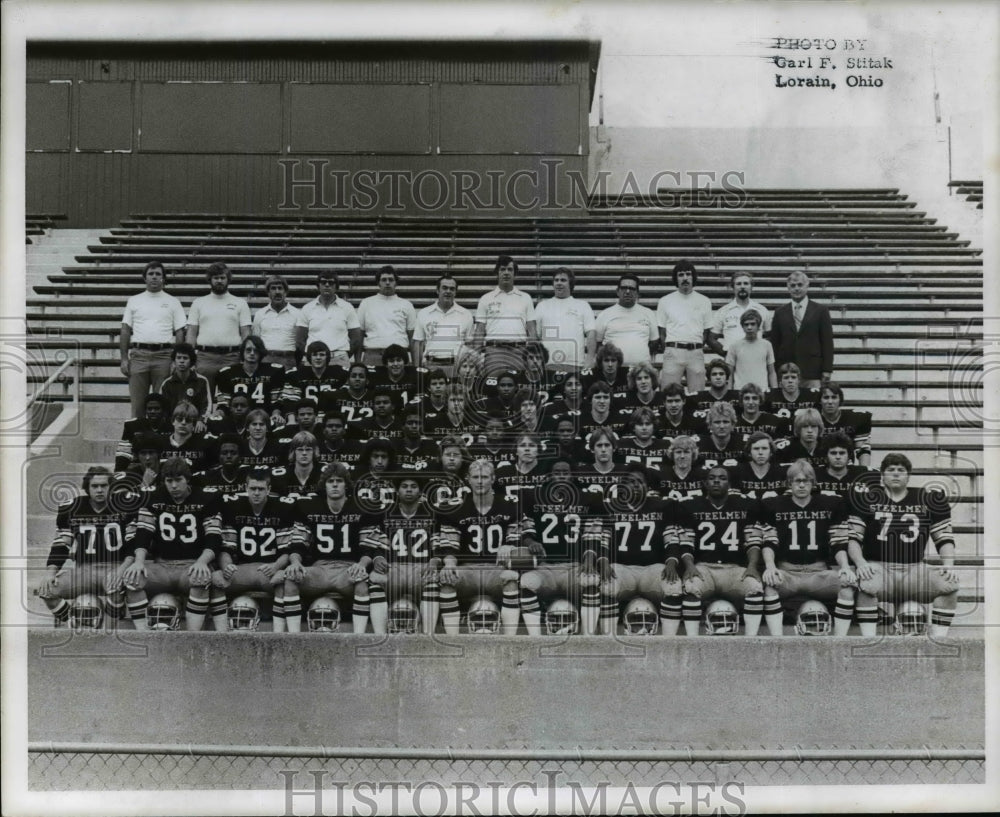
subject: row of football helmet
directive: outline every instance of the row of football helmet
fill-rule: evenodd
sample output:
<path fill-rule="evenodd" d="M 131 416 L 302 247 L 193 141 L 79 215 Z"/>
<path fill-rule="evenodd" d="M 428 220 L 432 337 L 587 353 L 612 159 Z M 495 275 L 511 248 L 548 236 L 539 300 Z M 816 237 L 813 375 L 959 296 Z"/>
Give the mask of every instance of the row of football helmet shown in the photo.
<path fill-rule="evenodd" d="M 622 617 L 625 634 L 635 636 L 656 635 L 659 629 L 659 614 L 655 604 L 643 597 L 635 597 L 626 604 Z M 184 607 L 177 596 L 161 592 L 150 599 L 147 614 L 149 629 L 160 631 L 179 630 Z M 832 618 L 826 606 L 818 600 L 807 600 L 801 604 L 796 615 L 795 631 L 799 636 L 828 635 L 832 630 Z M 737 635 L 740 629 L 740 613 L 727 599 L 715 599 L 706 608 L 703 622 L 708 635 Z M 306 616 L 308 631 L 320 633 L 337 632 L 342 618 L 340 603 L 330 595 L 323 595 L 309 605 Z M 545 612 L 545 628 L 548 635 L 572 635 L 581 631 L 578 609 L 566 598 L 551 601 Z M 501 625 L 500 608 L 489 598 L 481 595 L 470 605 L 466 618 L 467 632 L 474 634 L 491 634 L 499 632 Z M 104 608 L 100 599 L 93 594 L 83 594 L 73 600 L 70 611 L 70 625 L 76 630 L 101 630 L 104 618 Z M 394 600 L 389 609 L 388 628 L 390 633 L 418 633 L 422 627 L 420 609 L 409 597 Z M 242 595 L 233 599 L 228 608 L 228 623 L 231 630 L 258 630 L 261 619 L 260 605 L 252 596 Z M 925 607 L 914 600 L 898 605 L 894 619 L 894 632 L 899 635 L 923 635 L 928 627 Z"/>

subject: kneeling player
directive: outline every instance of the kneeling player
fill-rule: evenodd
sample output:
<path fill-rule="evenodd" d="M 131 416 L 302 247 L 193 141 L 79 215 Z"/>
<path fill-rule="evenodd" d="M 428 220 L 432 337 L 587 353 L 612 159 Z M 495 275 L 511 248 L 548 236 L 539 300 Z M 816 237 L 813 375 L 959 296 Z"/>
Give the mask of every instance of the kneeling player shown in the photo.
<path fill-rule="evenodd" d="M 859 586 L 857 601 L 857 614 L 862 636 L 875 636 L 877 628 L 877 603 L 914 601 L 932 604 L 930 636 L 946 637 L 957 606 L 959 579 L 953 568 L 955 548 L 952 532 L 950 507 L 944 494 L 937 488 L 909 488 L 908 483 L 913 464 L 902 453 L 889 453 L 882 459 L 881 468 L 883 491 L 872 491 L 857 500 L 849 519 L 849 554 L 856 567 Z M 940 566 L 927 563 L 926 552 L 930 542 L 941 560 Z"/>
<path fill-rule="evenodd" d="M 72 600 L 81 594 L 106 595 L 106 606 L 116 619 L 124 609 L 124 599 L 116 575 L 122 559 L 127 526 L 133 521 L 138 501 L 137 494 L 116 494 L 113 501 L 110 492 L 111 471 L 101 466 L 92 466 L 83 477 L 83 494 L 58 508 L 56 524 L 56 533 L 46 565 L 46 575 L 35 592 L 53 614 L 57 628 L 69 620 Z M 136 502 L 129 502 L 127 497 L 134 497 Z"/>
<path fill-rule="evenodd" d="M 284 580 L 284 605 L 286 624 L 295 627 L 301 618 L 301 599 L 309 600 L 328 594 L 344 600 L 353 599 L 353 626 L 356 633 L 366 632 L 369 614 L 368 573 L 375 556 L 385 553 L 386 541 L 379 516 L 360 507 L 354 498 L 347 495 L 351 487 L 348 467 L 342 463 L 334 462 L 325 465 L 320 475 L 320 496 L 299 501 L 295 508 L 295 523 L 289 555 L 289 564 L 278 576 Z"/>
<path fill-rule="evenodd" d="M 856 579 L 850 566 L 847 551 L 847 509 L 841 497 L 812 493 L 816 474 L 807 460 L 799 459 L 786 470 L 790 493 L 765 499 L 762 504 L 761 524 L 764 592 L 764 613 L 770 635 L 783 635 L 781 601 L 801 597 L 836 605 L 834 613 L 834 635 L 847 636 L 853 613 Z"/>
<path fill-rule="evenodd" d="M 134 562 L 122 572 L 129 610 L 136 629 L 147 630 L 147 590 L 152 593 L 168 592 L 188 597 L 185 613 L 187 630 L 201 630 L 210 604 L 211 567 L 221 547 L 218 499 L 192 487 L 192 469 L 182 457 L 174 457 L 163 464 L 160 473 L 163 486 L 152 493 L 138 513 L 133 548 Z M 220 592 L 211 598 L 213 623 L 219 631 L 227 628 L 225 595 Z"/>
<path fill-rule="evenodd" d="M 294 500 L 269 496 L 271 477 L 268 468 L 255 468 L 248 474 L 245 484 L 245 494 L 225 495 L 220 510 L 222 545 L 217 567 L 212 577 L 214 586 L 225 591 L 230 598 L 253 592 L 262 592 L 273 598 L 273 632 L 285 632 L 284 586 L 277 574 L 288 562 L 288 552 L 294 525 L 293 510 Z M 301 616 L 296 616 L 294 621 L 289 622 L 288 632 L 300 632 Z"/>
<path fill-rule="evenodd" d="M 683 598 L 674 595 L 663 600 L 668 609 L 666 618 L 676 620 L 681 609 L 686 635 L 697 635 L 704 601 L 719 596 L 737 606 L 742 604 L 746 635 L 757 635 L 763 610 L 763 588 L 760 571 L 761 557 L 757 502 L 740 495 L 729 495 L 729 473 L 722 465 L 708 469 L 705 479 L 705 496 L 680 499 L 677 509 L 677 528 L 682 568 Z"/>
<path fill-rule="evenodd" d="M 534 540 L 533 523 L 523 515 L 517 502 L 506 498 L 493 487 L 494 469 L 490 461 L 478 460 L 469 465 L 467 477 L 472 492 L 456 508 L 443 516 L 441 522 L 441 550 L 443 565 L 439 575 L 441 586 L 441 620 L 448 635 L 458 634 L 460 626 L 459 599 L 467 608 L 478 596 L 485 595 L 500 606 L 503 634 L 516 635 L 520 615 L 518 577 L 517 572 L 506 568 L 506 555 L 512 547 L 520 546 L 522 538 Z"/>

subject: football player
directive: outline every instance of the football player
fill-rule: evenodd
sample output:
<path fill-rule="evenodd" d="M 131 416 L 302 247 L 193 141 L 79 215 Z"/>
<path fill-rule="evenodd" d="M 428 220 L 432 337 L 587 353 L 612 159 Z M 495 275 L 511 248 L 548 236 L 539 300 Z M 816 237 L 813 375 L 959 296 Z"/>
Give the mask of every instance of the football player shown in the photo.
<path fill-rule="evenodd" d="M 405 408 L 403 413 L 402 436 L 394 442 L 395 455 L 398 466 L 402 471 L 426 472 L 433 467 L 439 457 L 439 449 L 435 442 L 421 433 L 422 425 L 420 407 L 415 404 L 410 404 Z"/>
<path fill-rule="evenodd" d="M 523 535 L 526 541 L 535 539 L 532 522 L 525 516 L 517 503 L 506 498 L 493 488 L 494 468 L 490 462 L 479 460 L 469 464 L 467 478 L 472 492 L 454 509 L 441 517 L 441 554 L 443 562 L 439 577 L 441 585 L 441 619 L 446 632 L 451 635 L 458 634 L 460 625 L 460 601 L 465 607 L 482 594 L 501 606 L 501 621 L 504 634 L 511 635 L 516 633 L 520 616 L 518 573 L 506 567 L 511 548 L 521 546 Z"/>
<path fill-rule="evenodd" d="M 840 497 L 813 493 L 816 475 L 807 460 L 799 460 L 787 469 L 787 483 L 790 493 L 765 499 L 762 503 L 761 520 L 764 596 L 764 616 L 771 635 L 782 636 L 782 602 L 791 599 L 815 599 L 834 606 L 834 635 L 846 636 L 853 616 L 857 580 L 849 561 L 847 550 L 847 506 Z"/>
<path fill-rule="evenodd" d="M 739 415 L 734 426 L 734 431 L 746 441 L 752 433 L 761 432 L 768 434 L 773 439 L 787 438 L 790 433 L 790 423 L 788 419 L 761 410 L 764 397 L 761 387 L 754 383 L 747 383 L 740 390 L 740 399 L 741 403 Z"/>
<path fill-rule="evenodd" d="M 195 424 L 200 420 L 197 408 L 189 402 L 181 401 L 175 407 L 171 416 L 173 432 L 165 437 L 161 458 L 166 459 L 181 457 L 191 466 L 192 471 L 204 470 L 215 464 L 212 460 L 214 442 L 204 435 L 194 433 Z"/>
<path fill-rule="evenodd" d="M 382 366 L 375 369 L 372 380 L 377 389 L 389 392 L 393 399 L 396 409 L 400 410 L 416 398 L 419 392 L 419 371 L 409 364 L 410 356 L 408 350 L 399 344 L 391 344 L 382 351 Z"/>
<path fill-rule="evenodd" d="M 796 412 L 792 423 L 793 437 L 789 440 L 782 440 L 776 443 L 779 462 L 786 468 L 799 459 L 807 459 L 814 469 L 823 467 L 826 463 L 825 454 L 819 443 L 823 428 L 821 416 L 818 410 L 811 408 L 804 408 Z"/>
<path fill-rule="evenodd" d="M 609 541 L 598 513 L 601 505 L 583 491 L 572 474 L 573 460 L 555 459 L 546 479 L 532 491 L 524 507 L 530 509 L 535 533 L 533 540 L 544 548 L 544 562 L 520 577 L 520 600 L 523 619 L 529 635 L 541 635 L 541 617 L 539 599 L 547 605 L 559 598 L 567 598 L 579 607 L 584 634 L 596 634 L 600 608 L 599 585 L 602 571 L 605 578 L 610 578 Z"/>
<path fill-rule="evenodd" d="M 679 436 L 673 439 L 671 447 L 668 452 L 667 463 L 661 471 L 660 486 L 661 496 L 675 500 L 688 496 L 698 496 L 702 494 L 705 474 L 704 470 L 695 465 L 699 456 L 696 438 L 689 436 Z"/>
<path fill-rule="evenodd" d="M 603 343 L 595 355 L 595 370 L 581 370 L 582 387 L 585 393 L 589 392 L 591 386 L 597 382 L 602 382 L 608 385 L 613 399 L 618 400 L 623 400 L 627 397 L 629 387 L 628 380 L 629 367 L 624 366 L 624 354 L 614 343 Z"/>
<path fill-rule="evenodd" d="M 222 590 L 231 598 L 253 592 L 264 592 L 273 597 L 273 632 L 285 632 L 286 620 L 284 606 L 284 585 L 278 573 L 288 564 L 288 555 L 294 524 L 293 512 L 294 500 L 290 498 L 270 496 L 271 476 L 269 469 L 257 467 L 247 474 L 244 494 L 223 496 L 220 514 L 222 545 L 218 559 L 218 568 L 212 575 L 213 586 Z M 287 622 L 288 632 L 301 632 L 301 619 L 300 615 Z"/>
<path fill-rule="evenodd" d="M 470 492 L 466 476 L 467 468 L 472 459 L 462 439 L 457 436 L 446 436 L 440 440 L 440 455 L 435 467 L 428 472 L 427 481 L 424 487 L 424 494 L 431 506 L 436 510 L 454 508 Z"/>
<path fill-rule="evenodd" d="M 285 368 L 277 363 L 266 363 L 267 350 L 263 340 L 258 335 L 248 335 L 241 343 L 239 354 L 239 363 L 220 369 L 215 380 L 215 391 L 216 419 L 221 419 L 235 393 L 243 393 L 248 395 L 252 407 L 263 409 L 270 417 L 271 423 L 275 426 L 284 425 L 285 419 L 281 409 L 285 379 Z"/>
<path fill-rule="evenodd" d="M 206 493 L 222 494 L 237 493 L 243 490 L 247 469 L 241 462 L 242 438 L 234 432 L 225 432 L 216 439 L 216 458 L 219 464 L 196 474 L 196 480 Z"/>
<path fill-rule="evenodd" d="M 842 387 L 831 382 L 827 382 L 820 388 L 821 418 L 823 425 L 822 437 L 835 433 L 842 433 L 849 437 L 853 442 L 858 464 L 866 467 L 870 465 L 871 455 L 871 435 L 872 417 L 870 412 L 842 408 L 844 395 Z"/>
<path fill-rule="evenodd" d="M 56 532 L 46 564 L 46 574 L 35 591 L 53 614 L 55 626 L 63 626 L 69 619 L 72 600 L 83 593 L 104 596 L 108 614 L 117 619 L 124 610 L 124 600 L 118 574 L 127 552 L 124 546 L 129 525 L 134 521 L 140 500 L 137 494 L 130 492 L 110 494 L 111 472 L 103 466 L 91 466 L 83 477 L 83 494 L 58 507 L 56 518 Z"/>
<path fill-rule="evenodd" d="M 295 407 L 303 400 L 308 400 L 318 408 L 321 395 L 331 394 L 346 381 L 346 373 L 342 367 L 330 364 L 330 355 L 329 348 L 325 342 L 317 340 L 310 343 L 306 349 L 301 363 L 296 367 L 286 372 L 282 398 L 288 422 L 292 423 Z"/>
<path fill-rule="evenodd" d="M 315 436 L 307 431 L 300 431 L 291 438 L 288 448 L 288 465 L 271 469 L 272 481 L 271 488 L 272 494 L 297 500 L 316 496 L 318 479 L 322 466 L 318 459 L 319 445 Z"/>
<path fill-rule="evenodd" d="M 539 459 L 540 440 L 538 436 L 532 433 L 522 433 L 515 440 L 515 461 L 505 461 L 496 466 L 494 477 L 494 483 L 497 489 L 503 491 L 507 498 L 516 499 L 522 491 L 529 491 L 547 478 L 548 463 Z"/>
<path fill-rule="evenodd" d="M 763 611 L 763 587 L 761 579 L 761 554 L 758 524 L 759 511 L 757 502 L 741 495 L 730 495 L 728 470 L 722 466 L 713 466 L 705 475 L 704 496 L 681 499 L 677 505 L 677 532 L 684 596 L 671 592 L 664 596 L 664 623 L 676 633 L 678 619 L 683 619 L 686 635 L 697 635 L 703 606 L 709 598 L 721 597 L 738 606 L 742 604 L 746 634 L 753 636 L 758 632 Z"/>
<path fill-rule="evenodd" d="M 470 407 L 466 387 L 458 382 L 449 387 L 447 399 L 447 409 L 444 413 L 438 414 L 432 419 L 425 417 L 425 433 L 432 438 L 439 441 L 444 437 L 459 436 L 467 447 L 472 444 L 479 438 L 479 427 L 476 422 Z"/>
<path fill-rule="evenodd" d="M 150 432 L 140 432 L 131 439 L 134 459 L 124 472 L 119 472 L 114 475 L 112 482 L 112 492 L 120 490 L 129 490 L 140 492 L 155 487 L 159 479 L 159 471 L 164 443 L 164 437 Z"/>
<path fill-rule="evenodd" d="M 369 382 L 370 376 L 367 367 L 360 363 L 354 363 L 349 368 L 346 382 L 335 391 L 319 394 L 319 408 L 326 418 L 335 413 L 341 413 L 351 434 L 358 423 L 373 416 L 374 412 L 372 402 L 373 394 Z"/>
<path fill-rule="evenodd" d="M 241 451 L 241 460 L 243 465 L 249 468 L 265 467 L 270 469 L 281 466 L 287 461 L 287 451 L 285 446 L 269 433 L 268 416 L 264 409 L 252 409 L 248 416 L 247 429 L 247 435 L 242 444 Z"/>
<path fill-rule="evenodd" d="M 396 475 L 395 451 L 390 441 L 377 437 L 367 441 L 364 445 L 361 459 L 353 476 L 354 486 L 354 498 L 361 506 L 372 512 L 382 512 L 393 503 L 395 490 L 393 479 Z"/>
<path fill-rule="evenodd" d="M 592 457 L 591 463 L 578 468 L 576 475 L 583 489 L 601 495 L 613 495 L 619 482 L 628 471 L 624 465 L 615 462 L 615 453 L 618 439 L 613 430 L 607 427 L 596 427 L 591 434 L 588 444 Z"/>
<path fill-rule="evenodd" d="M 881 463 L 882 490 L 872 490 L 852 500 L 849 522 L 849 552 L 860 584 L 855 608 L 862 636 L 875 636 L 877 627 L 877 602 L 901 603 L 907 601 L 932 604 L 930 636 L 945 637 L 954 616 L 959 592 L 959 578 L 954 569 L 955 545 L 952 533 L 950 504 L 939 488 L 911 488 L 908 484 L 913 464 L 902 453 L 887 453 Z M 927 555 L 929 546 L 940 560 L 940 564 L 930 564 Z"/>
<path fill-rule="evenodd" d="M 586 393 L 586 408 L 578 419 L 579 423 L 578 427 L 580 436 L 590 445 L 590 437 L 599 427 L 612 430 L 616 439 L 623 435 L 627 421 L 612 410 L 612 401 L 613 397 L 610 385 L 603 381 L 598 381 L 591 384 Z"/>
<path fill-rule="evenodd" d="M 121 572 L 130 615 L 137 630 L 146 630 L 147 590 L 153 594 L 165 592 L 188 596 L 185 612 L 186 628 L 193 631 L 201 630 L 210 605 L 216 629 L 227 629 L 225 594 L 210 594 L 212 565 L 221 547 L 218 498 L 193 487 L 191 466 L 182 458 L 176 456 L 163 464 L 160 473 L 163 486 L 152 493 L 138 513 L 135 535 L 131 549 L 135 561 Z"/>
<path fill-rule="evenodd" d="M 115 473 L 123 473 L 133 461 L 134 455 L 133 440 L 138 433 L 167 434 L 171 430 L 170 415 L 167 411 L 165 398 L 157 393 L 150 393 L 146 398 L 144 416 L 127 420 L 124 424 L 121 439 L 117 444 L 114 468 Z"/>
<path fill-rule="evenodd" d="M 470 446 L 470 456 L 474 459 L 481 459 L 489 461 L 495 466 L 508 459 L 511 455 L 506 422 L 504 416 L 499 412 L 494 412 L 488 415 L 481 440 Z"/>
<path fill-rule="evenodd" d="M 700 440 L 698 466 L 705 469 L 721 465 L 733 472 L 745 460 L 744 441 L 734 430 L 736 419 L 735 411 L 729 402 L 720 401 L 712 404 L 706 416 L 706 425 L 710 433 Z"/>
<path fill-rule="evenodd" d="M 618 411 L 629 419 L 636 409 L 645 407 L 653 411 L 655 416 L 662 404 L 662 395 L 658 386 L 658 374 L 650 362 L 642 361 L 630 368 L 628 375 L 629 390 L 625 398 L 618 403 Z"/>
<path fill-rule="evenodd" d="M 214 415 L 208 419 L 208 435 L 217 436 L 229 432 L 244 436 L 247 430 L 247 418 L 251 408 L 249 395 L 242 393 L 236 393 L 230 400 L 228 411 L 219 420 Z"/>
<path fill-rule="evenodd" d="M 854 492 L 863 493 L 879 483 L 879 472 L 866 466 L 850 464 L 854 457 L 854 444 L 850 437 L 841 432 L 834 432 L 821 438 L 821 449 L 825 452 L 826 466 L 816 471 L 818 491 L 836 494 L 846 499 Z"/>
<path fill-rule="evenodd" d="M 800 384 L 800 370 L 796 363 L 788 362 L 778 368 L 779 387 L 768 392 L 765 401 L 765 410 L 780 417 L 786 418 L 790 420 L 794 417 L 799 409 L 808 408 L 818 409 L 820 404 L 820 393 L 818 389 L 801 389 Z"/>
<path fill-rule="evenodd" d="M 629 427 L 633 432 L 631 436 L 625 436 L 619 441 L 616 452 L 618 459 L 626 464 L 639 463 L 647 469 L 660 470 L 667 459 L 671 445 L 670 441 L 661 439 L 654 436 L 656 429 L 656 415 L 652 408 L 644 406 L 634 410 L 629 417 Z M 638 364 L 633 370 L 646 364 Z"/>
<path fill-rule="evenodd" d="M 384 555 L 388 544 L 380 515 L 364 509 L 349 494 L 352 487 L 348 467 L 342 463 L 332 462 L 324 466 L 320 478 L 321 496 L 297 502 L 295 509 L 295 522 L 287 567 L 278 576 L 284 580 L 284 607 L 286 622 L 301 618 L 301 602 L 329 594 L 346 602 L 353 599 L 353 628 L 356 633 L 366 632 L 369 614 L 368 574 L 375 556 Z"/>
<path fill-rule="evenodd" d="M 733 474 L 733 485 L 737 490 L 745 495 L 758 500 L 783 494 L 787 488 L 787 468 L 779 465 L 775 460 L 776 444 L 767 433 L 759 431 L 752 433 L 746 443 L 747 461 L 740 465 Z"/>
<path fill-rule="evenodd" d="M 379 385 L 372 391 L 372 406 L 373 414 L 371 418 L 365 419 L 357 423 L 354 430 L 358 438 L 367 440 L 377 437 L 395 442 L 403 437 L 403 428 L 396 414 L 395 399 L 392 393 Z"/>
<path fill-rule="evenodd" d="M 343 463 L 353 470 L 357 470 L 359 464 L 364 454 L 364 445 L 360 442 L 346 437 L 347 428 L 345 419 L 337 411 L 324 417 L 318 457 L 320 462 L 324 465 L 335 461 Z"/>
<path fill-rule="evenodd" d="M 732 406 L 734 412 L 739 410 L 741 401 L 740 393 L 730 387 L 732 373 L 728 364 L 723 359 L 715 358 L 706 365 L 706 388 L 688 397 L 686 402 L 688 411 L 693 412 L 708 412 L 716 402 L 724 402 Z"/>
<path fill-rule="evenodd" d="M 660 431 L 665 439 L 673 439 L 679 436 L 691 436 L 697 441 L 705 432 L 703 415 L 696 416 L 685 408 L 686 394 L 682 385 L 678 383 L 670 383 L 662 388 L 663 414 Z"/>

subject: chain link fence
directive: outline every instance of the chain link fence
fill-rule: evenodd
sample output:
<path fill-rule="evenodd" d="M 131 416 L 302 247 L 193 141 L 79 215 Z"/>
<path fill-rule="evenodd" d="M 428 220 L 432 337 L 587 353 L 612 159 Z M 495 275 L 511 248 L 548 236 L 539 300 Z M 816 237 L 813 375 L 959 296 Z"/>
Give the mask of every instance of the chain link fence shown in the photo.
<path fill-rule="evenodd" d="M 672 748 L 607 750 L 567 749 L 491 749 L 441 750 L 392 747 L 353 749 L 314 747 L 108 746 L 29 744 L 29 788 L 41 791 L 79 790 L 250 789 L 313 791 L 318 787 L 331 789 L 374 781 L 386 786 L 411 786 L 431 780 L 445 787 L 470 784 L 508 786 L 517 784 L 538 786 L 595 785 L 649 787 L 671 781 L 739 782 L 747 786 L 853 784 L 982 784 L 985 780 L 985 752 L 983 746 L 942 749 L 878 747 L 778 748 L 729 747 L 720 749 Z"/>

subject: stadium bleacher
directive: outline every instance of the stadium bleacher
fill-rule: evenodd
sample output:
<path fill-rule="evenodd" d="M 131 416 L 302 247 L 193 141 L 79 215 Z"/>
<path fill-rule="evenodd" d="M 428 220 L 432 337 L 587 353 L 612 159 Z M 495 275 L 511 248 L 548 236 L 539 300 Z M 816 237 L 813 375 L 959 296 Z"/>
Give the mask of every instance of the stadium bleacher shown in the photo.
<path fill-rule="evenodd" d="M 949 187 L 953 189 L 955 194 L 960 196 L 964 196 L 967 202 L 975 205 L 976 209 L 983 210 L 983 189 L 984 183 L 981 179 L 977 181 L 953 181 L 949 183 Z"/>

